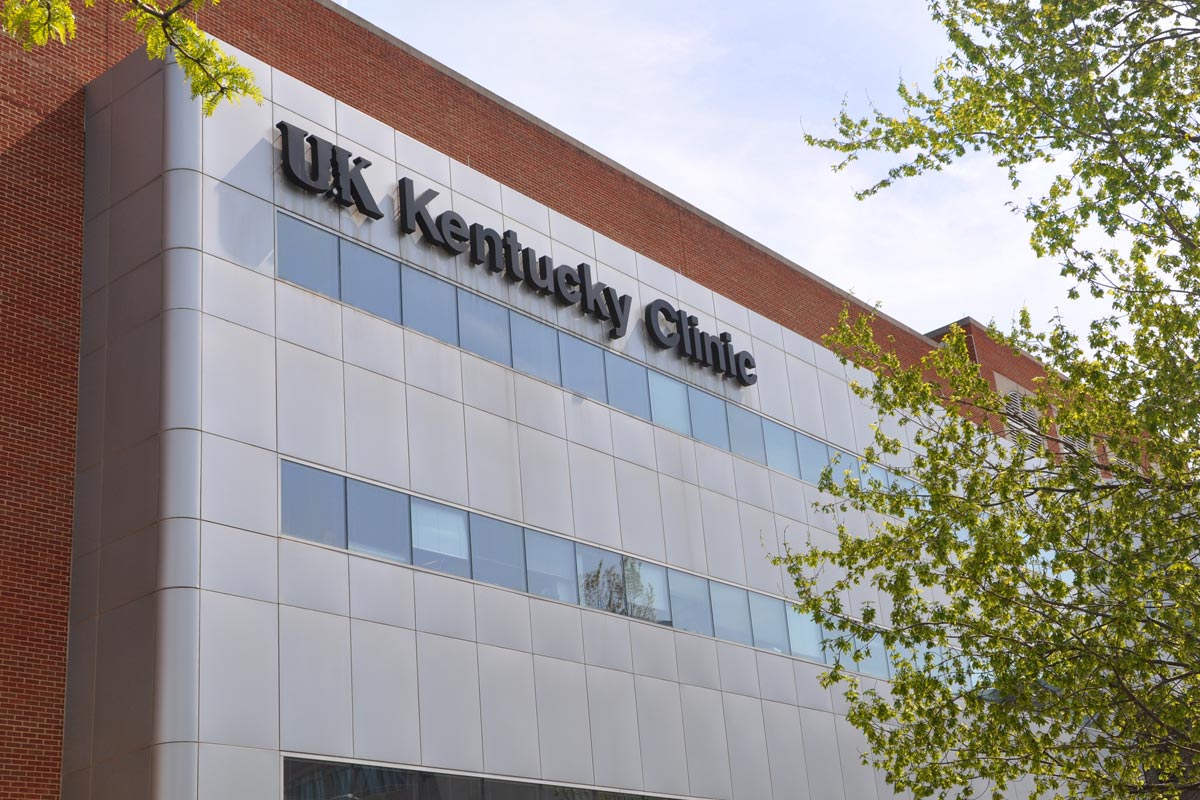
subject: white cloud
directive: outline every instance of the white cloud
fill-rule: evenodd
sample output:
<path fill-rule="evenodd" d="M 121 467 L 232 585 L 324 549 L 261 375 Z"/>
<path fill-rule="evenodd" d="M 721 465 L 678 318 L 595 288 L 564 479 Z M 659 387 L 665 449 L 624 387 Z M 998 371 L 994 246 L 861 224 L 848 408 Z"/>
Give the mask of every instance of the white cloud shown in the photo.
<path fill-rule="evenodd" d="M 350 7 L 426 53 L 828 280 L 869 301 L 882 300 L 884 311 L 914 328 L 925 331 L 967 315 L 1006 322 L 1026 303 L 1042 321 L 1068 303 L 1055 266 L 1037 262 L 1029 248 L 1027 225 L 1004 206 L 1016 197 L 1003 174 L 982 159 L 970 160 L 939 174 L 904 182 L 863 203 L 853 200 L 853 189 L 867 186 L 875 174 L 862 167 L 835 176 L 828 168 L 836 156 L 803 145 L 801 119 L 811 130 L 825 131 L 844 93 L 861 112 L 867 95 L 887 108 L 898 77 L 923 78 L 941 54 L 941 33 L 928 21 L 922 0 L 851 0 L 830 4 L 796 4 L 766 0 L 737 5 L 709 3 L 561 2 L 526 0 L 504 5 L 475 0 L 418 5 L 356 0 Z M 1082 306 L 1068 310 L 1081 328 L 1090 312 Z"/>

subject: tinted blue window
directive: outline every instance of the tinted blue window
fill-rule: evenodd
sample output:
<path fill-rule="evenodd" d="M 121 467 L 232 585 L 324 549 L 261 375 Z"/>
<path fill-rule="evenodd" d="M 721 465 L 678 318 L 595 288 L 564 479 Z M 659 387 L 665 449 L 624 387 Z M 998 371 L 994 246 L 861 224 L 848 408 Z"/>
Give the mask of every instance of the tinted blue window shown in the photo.
<path fill-rule="evenodd" d="M 762 421 L 767 464 L 772 468 L 797 478 L 801 478 L 800 465 L 796 445 L 796 434 L 789 429 L 770 420 L 764 419 Z"/>
<path fill-rule="evenodd" d="M 605 350 L 605 366 L 609 403 L 622 410 L 644 419 L 650 419 L 650 398 L 648 386 L 647 369 L 643 366 Z"/>
<path fill-rule="evenodd" d="M 340 476 L 284 460 L 281 464 L 281 529 L 285 534 L 341 548 L 346 548 L 346 518 L 345 479 Z"/>
<path fill-rule="evenodd" d="M 564 333 L 559 334 L 559 345 L 563 387 L 602 402 L 607 402 L 607 396 L 604 363 L 604 352 L 600 347 Z"/>
<path fill-rule="evenodd" d="M 517 526 L 471 513 L 470 520 L 471 553 L 473 577 L 477 580 L 522 591 L 526 590 L 524 539 L 523 529 Z"/>
<path fill-rule="evenodd" d="M 552 328 L 523 315 L 512 312 L 510 318 L 513 368 L 555 384 L 561 384 L 559 361 L 558 332 Z"/>
<path fill-rule="evenodd" d="M 880 490 L 885 491 L 890 487 L 891 483 L 890 473 L 884 467 L 874 464 L 866 464 L 861 473 L 862 487 L 865 489 L 871 489 L 873 481 L 878 481 Z M 842 464 L 847 463 L 843 460 Z"/>
<path fill-rule="evenodd" d="M 713 581 L 709 583 L 712 607 L 714 634 L 717 638 L 752 645 L 753 640 L 747 593 L 746 590 Z"/>
<path fill-rule="evenodd" d="M 399 263 L 342 238 L 340 242 L 341 283 L 341 299 L 346 303 L 397 323 L 401 321 L 400 276 Z"/>
<path fill-rule="evenodd" d="M 713 623 L 711 602 L 709 594 L 709 581 L 701 577 L 669 569 L 668 574 L 673 621 L 673 626 L 678 629 L 713 636 Z"/>
<path fill-rule="evenodd" d="M 922 488 L 917 483 L 906 477 L 898 475 L 890 474 L 890 481 L 892 486 L 907 493 L 920 492 Z"/>
<path fill-rule="evenodd" d="M 403 321 L 405 326 L 454 345 L 458 345 L 457 303 L 455 286 L 419 271 L 405 266 L 402 279 Z"/>
<path fill-rule="evenodd" d="M 885 679 L 889 677 L 886 649 L 881 638 L 877 635 L 869 644 L 866 657 L 857 663 L 855 668 L 865 674 Z"/>
<path fill-rule="evenodd" d="M 756 593 L 749 593 L 754 646 L 785 654 L 789 653 L 790 649 L 784 601 Z"/>
<path fill-rule="evenodd" d="M 468 521 L 466 512 L 418 498 L 411 498 L 413 564 L 451 574 L 467 577 L 471 576 L 468 537 Z"/>
<path fill-rule="evenodd" d="M 626 614 L 624 575 L 621 555 L 613 552 L 576 543 L 576 556 L 580 599 L 582 604 L 589 607 L 621 614 Z"/>
<path fill-rule="evenodd" d="M 279 277 L 335 299 L 339 299 L 338 236 L 284 214 L 277 214 L 277 272 Z"/>
<path fill-rule="evenodd" d="M 354 550 L 365 552 L 405 562 L 411 562 L 409 499 L 407 495 L 355 480 L 348 480 L 347 491 L 347 520 L 349 547 Z"/>
<path fill-rule="evenodd" d="M 687 391 L 687 385 L 656 372 L 650 371 L 648 377 L 653 421 L 658 424 L 687 436 L 691 436 L 691 425 Z"/>
<path fill-rule="evenodd" d="M 906 661 L 910 664 L 920 668 L 925 665 L 927 657 L 933 665 L 945 660 L 945 651 L 939 647 L 932 648 L 923 643 L 914 643 L 913 647 L 897 641 L 889 655 L 889 670 L 894 671 L 898 669 L 902 661 Z"/>
<path fill-rule="evenodd" d="M 828 451 L 832 468 L 832 479 L 835 484 L 841 486 L 847 481 L 856 482 L 861 481 L 860 469 L 857 457 L 831 447 Z"/>
<path fill-rule="evenodd" d="M 625 557 L 625 589 L 629 615 L 634 618 L 670 626 L 672 618 L 666 568 L 629 557 Z"/>
<path fill-rule="evenodd" d="M 824 661 L 824 649 L 822 643 L 823 636 L 820 626 L 809 616 L 801 612 L 793 605 L 787 604 L 787 618 L 788 630 L 791 653 L 796 656 L 801 656 L 820 661 Z"/>
<path fill-rule="evenodd" d="M 692 387 L 688 387 L 689 403 L 691 415 L 692 435 L 699 440 L 728 451 L 730 447 L 725 401 Z"/>
<path fill-rule="evenodd" d="M 912 496 L 917 504 L 916 508 L 905 508 L 903 517 L 908 518 L 914 515 L 918 509 L 927 511 L 929 507 L 928 495 L 923 486 L 903 476 L 891 474 L 891 486 Z"/>
<path fill-rule="evenodd" d="M 458 304 L 461 347 L 497 363 L 512 366 L 512 357 L 509 324 L 509 311 L 498 304 L 466 291 L 458 290 Z"/>
<path fill-rule="evenodd" d="M 727 408 L 730 443 L 730 449 L 736 454 L 765 465 L 766 460 L 761 417 L 729 402 Z"/>
<path fill-rule="evenodd" d="M 530 530 L 525 530 L 525 545 L 529 593 L 573 604 L 578 603 L 578 583 L 576 575 L 575 545 L 572 541 Z"/>
<path fill-rule="evenodd" d="M 801 478 L 814 485 L 818 483 L 822 472 L 829 463 L 829 452 L 827 447 L 824 443 L 803 434 L 796 433 L 796 442 L 800 466 Z"/>

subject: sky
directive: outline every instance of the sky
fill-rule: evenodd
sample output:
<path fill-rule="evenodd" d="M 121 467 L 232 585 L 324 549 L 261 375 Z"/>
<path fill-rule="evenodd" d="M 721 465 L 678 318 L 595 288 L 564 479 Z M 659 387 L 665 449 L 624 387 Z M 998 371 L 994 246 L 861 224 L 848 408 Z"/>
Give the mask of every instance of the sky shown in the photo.
<path fill-rule="evenodd" d="M 1002 171 L 979 156 L 937 174 L 906 180 L 867 201 L 854 200 L 853 191 L 871 186 L 889 163 L 876 158 L 835 175 L 836 154 L 806 146 L 802 133 L 832 134 L 832 120 L 845 100 L 851 112 L 866 112 L 872 102 L 885 110 L 900 110 L 894 92 L 899 79 L 926 84 L 947 44 L 928 16 L 924 0 L 744 0 L 736 4 L 706 0 L 557 0 L 441 0 L 427 4 L 389 0 L 342 0 L 344 6 L 428 55 L 745 234 L 918 331 L 927 332 L 967 316 L 1007 327 L 1022 306 L 1028 306 L 1037 325 L 1060 313 L 1075 330 L 1083 330 L 1098 305 L 1065 299 L 1068 285 L 1053 262 L 1036 260 L 1028 245 L 1028 224 L 1006 204 L 1023 202 L 1029 191 L 1012 189 Z"/>

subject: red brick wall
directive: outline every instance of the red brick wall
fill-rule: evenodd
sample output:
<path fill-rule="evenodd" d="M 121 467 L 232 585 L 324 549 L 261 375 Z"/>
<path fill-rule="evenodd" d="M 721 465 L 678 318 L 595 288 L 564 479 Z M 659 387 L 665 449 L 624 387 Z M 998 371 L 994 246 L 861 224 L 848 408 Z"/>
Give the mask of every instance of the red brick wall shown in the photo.
<path fill-rule="evenodd" d="M 83 104 L 81 86 L 132 47 L 131 37 L 110 38 L 106 13 L 88 12 L 81 16 L 78 42 L 27 54 L 7 41 L 0 42 L 0 256 L 0 800 L 31 800 L 58 797 L 65 679 L 66 638 L 73 486 L 82 230 Z"/>
<path fill-rule="evenodd" d="M 1025 389 L 1032 390 L 1037 379 L 1045 375 L 1042 365 L 1022 353 L 1015 353 L 1009 348 L 996 342 L 989 337 L 986 328 L 970 320 L 962 326 L 970 337 L 975 356 L 975 360 L 985 368 L 985 374 L 995 388 L 997 375 L 1002 375 Z"/>
<path fill-rule="evenodd" d="M 132 50 L 136 43 L 115 4 L 102 0 L 98 8 L 80 11 L 79 36 L 71 45 L 26 54 L 8 42 L 0 42 L 0 290 L 0 800 L 33 800 L 58 796 L 66 643 L 82 231 L 83 85 Z M 844 297 L 490 99 L 474 92 L 421 60 L 310 0 L 228 0 L 200 21 L 216 35 L 556 209 L 816 340 L 835 322 Z M 897 335 L 897 347 L 912 359 L 924 352 L 928 341 L 885 322 L 880 331 Z"/>

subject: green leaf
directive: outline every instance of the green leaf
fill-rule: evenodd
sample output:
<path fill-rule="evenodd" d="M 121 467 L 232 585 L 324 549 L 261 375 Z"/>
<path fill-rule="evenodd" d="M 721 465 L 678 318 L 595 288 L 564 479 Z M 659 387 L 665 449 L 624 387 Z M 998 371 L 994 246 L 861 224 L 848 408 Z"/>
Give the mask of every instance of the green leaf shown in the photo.
<path fill-rule="evenodd" d="M 193 97 L 201 98 L 204 113 L 209 116 L 222 101 L 239 101 L 245 97 L 261 104 L 262 94 L 255 84 L 253 74 L 221 51 L 215 41 L 205 35 L 187 13 L 195 14 L 208 5 L 216 6 L 219 0 L 191 0 L 182 5 L 162 4 L 155 0 L 115 0 L 126 8 L 125 19 L 132 24 L 145 40 L 149 58 L 163 59 L 172 54 L 189 81 Z M 5 33 L 20 43 L 27 50 L 45 45 L 52 41 L 63 43 L 75 37 L 76 30 L 74 13 L 69 0 L 3 0 L 0 4 L 0 19 Z M 85 0 L 85 5 L 91 6 L 95 0 Z"/>
<path fill-rule="evenodd" d="M 37 46 L 43 46 L 52 41 L 63 43 L 75 36 L 75 16 L 68 0 L 7 0 L 0 9 L 4 32 L 19 42 L 27 50 Z"/>

